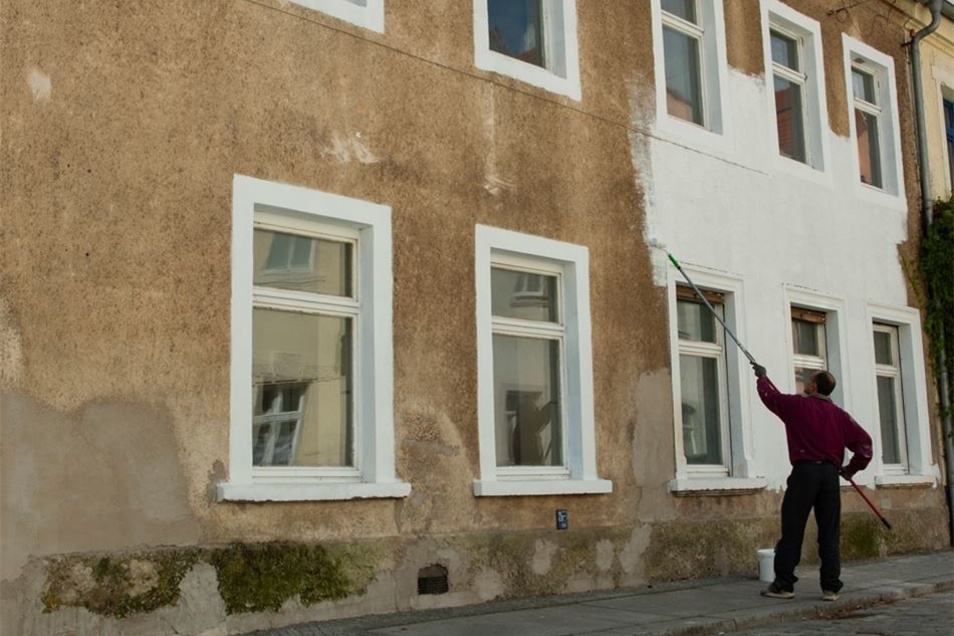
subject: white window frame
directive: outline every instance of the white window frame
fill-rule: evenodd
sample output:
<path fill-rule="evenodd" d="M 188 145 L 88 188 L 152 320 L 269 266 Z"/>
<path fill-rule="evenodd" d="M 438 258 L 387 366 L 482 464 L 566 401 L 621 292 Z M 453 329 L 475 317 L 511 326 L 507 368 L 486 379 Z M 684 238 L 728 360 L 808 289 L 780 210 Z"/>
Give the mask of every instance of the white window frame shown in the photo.
<path fill-rule="evenodd" d="M 231 378 L 229 468 L 229 479 L 216 487 L 219 501 L 279 501 L 334 500 L 377 497 L 406 497 L 410 492 L 410 485 L 396 479 L 393 419 L 392 249 L 390 207 L 315 190 L 235 175 L 233 185 L 232 241 Z M 354 339 L 354 416 L 356 455 L 355 468 L 259 467 L 252 466 L 252 308 L 257 304 L 256 295 L 269 295 L 268 290 L 257 291 L 253 284 L 253 238 L 256 221 L 263 219 L 295 226 L 331 226 L 356 237 L 357 300 L 341 310 L 355 312 Z M 274 292 L 270 304 L 283 302 L 281 292 Z"/>
<path fill-rule="evenodd" d="M 846 363 L 848 358 L 845 330 L 846 301 L 842 298 L 787 285 L 783 289 L 784 314 L 788 328 L 785 330 L 790 374 L 788 392 L 794 393 L 796 388 L 794 376 L 794 368 L 798 363 L 798 358 L 794 353 L 794 344 L 791 331 L 792 315 L 792 306 L 800 307 L 827 314 L 824 329 L 826 342 L 827 370 L 836 377 L 836 386 L 831 396 L 832 400 L 850 412 L 851 379 Z"/>
<path fill-rule="evenodd" d="M 900 153 L 901 145 L 893 58 L 843 33 L 844 67 L 851 140 L 851 153 L 854 171 L 853 178 L 856 183 L 856 191 L 861 197 L 875 202 L 884 203 L 886 197 L 902 204 L 904 199 L 904 185 Z M 860 179 L 860 160 L 858 154 L 855 114 L 856 106 L 863 110 L 871 108 L 867 103 L 854 98 L 852 71 L 856 67 L 872 75 L 875 81 L 878 100 L 880 155 L 883 185 L 879 187 L 862 183 Z"/>
<path fill-rule="evenodd" d="M 723 429 L 729 448 L 724 467 L 692 466 L 686 461 L 682 436 L 682 424 L 678 321 L 676 287 L 685 282 L 670 273 L 668 280 L 670 344 L 675 455 L 675 477 L 668 482 L 669 491 L 677 495 L 706 494 L 716 492 L 741 492 L 761 490 L 768 485 L 767 478 L 756 476 L 753 458 L 754 442 L 751 426 L 751 409 L 742 406 L 750 403 L 748 392 L 749 384 L 741 380 L 751 375 L 747 360 L 736 346 L 724 346 L 725 368 L 725 389 L 728 414 Z M 744 288 L 742 278 L 715 272 L 682 262 L 682 267 L 700 289 L 724 293 L 723 320 L 741 340 L 745 338 Z M 723 344 L 729 339 L 722 336 Z"/>
<path fill-rule="evenodd" d="M 480 478 L 474 481 L 474 495 L 479 496 L 504 496 L 612 493 L 612 482 L 597 477 L 591 331 L 589 304 L 589 255 L 587 247 L 478 224 L 475 229 L 475 270 L 477 335 L 479 456 Z M 505 265 L 534 265 L 541 270 L 560 273 L 563 320 L 563 407 L 564 468 L 538 467 L 498 467 L 496 458 L 495 415 L 495 390 L 493 366 L 493 345 L 494 321 L 491 304 L 491 267 L 498 263 Z"/>
<path fill-rule="evenodd" d="M 894 380 L 895 417 L 898 430 L 895 431 L 898 441 L 897 451 L 901 461 L 897 463 L 888 463 L 883 460 L 884 452 L 884 440 L 882 435 L 880 447 L 882 459 L 882 469 L 885 475 L 903 475 L 908 473 L 906 422 L 904 404 L 906 396 L 904 391 L 899 340 L 900 336 L 898 326 L 878 322 L 872 324 L 873 334 L 882 333 L 888 335 L 890 347 L 894 364 L 880 363 L 875 359 L 875 379 L 885 377 Z M 876 398 L 879 403 L 879 434 L 883 433 L 880 418 L 880 395 L 876 387 Z"/>
<path fill-rule="evenodd" d="M 576 7 L 576 0 L 541 0 L 542 15 L 541 19 L 545 51 L 544 60 L 550 60 L 544 68 L 494 51 L 490 48 L 489 31 L 489 17 L 487 0 L 474 0 L 474 30 L 475 64 L 477 68 L 498 73 L 567 97 L 579 101 L 582 97 L 579 58 L 578 27 Z"/>
<path fill-rule="evenodd" d="M 932 463 L 931 441 L 927 400 L 927 382 L 923 353 L 922 332 L 919 311 L 912 308 L 870 302 L 867 306 L 867 350 L 869 358 L 870 421 L 872 425 L 870 431 L 875 444 L 875 453 L 871 464 L 875 472 L 874 485 L 882 486 L 927 484 L 932 485 L 939 483 L 939 470 L 937 465 Z M 904 439 L 907 450 L 907 470 L 901 475 L 894 465 L 884 465 L 881 459 L 881 440 L 877 385 L 877 366 L 875 362 L 873 340 L 873 329 L 876 324 L 886 324 L 897 328 L 900 357 L 901 391 L 905 397 L 903 406 L 904 424 Z"/>
<path fill-rule="evenodd" d="M 321 12 L 336 18 L 379 33 L 383 33 L 385 28 L 384 11 L 384 0 L 362 0 L 355 2 L 348 0 L 289 0 L 292 2 L 310 9 Z"/>
<path fill-rule="evenodd" d="M 818 22 L 799 13 L 777 0 L 763 0 L 761 4 L 763 32 L 763 43 L 766 74 L 766 91 L 769 96 L 767 100 L 771 122 L 776 122 L 777 113 L 774 96 L 774 77 L 777 72 L 786 79 L 799 81 L 803 89 L 803 124 L 805 133 L 806 159 L 805 163 L 783 156 L 778 149 L 778 131 L 775 125 L 770 127 L 777 164 L 782 169 L 804 177 L 817 177 L 828 170 L 830 151 L 829 136 L 824 132 L 828 130 L 827 101 L 825 97 L 825 75 L 821 28 Z M 776 65 L 772 58 L 770 33 L 774 30 L 798 41 L 801 66 L 801 73 L 795 74 L 789 69 Z"/>
<path fill-rule="evenodd" d="M 700 38 L 700 63 L 704 118 L 704 126 L 668 114 L 663 29 L 664 25 L 680 23 L 687 28 L 684 21 L 664 13 L 660 0 L 651 0 L 654 38 L 654 56 L 656 87 L 656 127 L 665 133 L 698 144 L 712 144 L 715 138 L 720 139 L 714 143 L 723 144 L 721 140 L 727 134 L 727 119 L 725 115 L 724 95 L 728 82 L 723 0 L 696 0 L 699 21 L 697 34 Z"/>

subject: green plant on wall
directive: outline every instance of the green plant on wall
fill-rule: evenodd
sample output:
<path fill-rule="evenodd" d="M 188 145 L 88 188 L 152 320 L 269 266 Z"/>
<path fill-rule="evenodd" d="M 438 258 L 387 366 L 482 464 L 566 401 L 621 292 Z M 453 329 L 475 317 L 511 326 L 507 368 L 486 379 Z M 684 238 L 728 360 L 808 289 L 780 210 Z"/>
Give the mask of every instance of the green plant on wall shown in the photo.
<path fill-rule="evenodd" d="M 940 358 L 942 343 L 945 351 L 949 384 L 949 393 L 954 395 L 954 197 L 948 200 L 940 200 L 935 203 L 932 222 L 928 228 L 921 246 L 920 262 L 923 281 L 928 291 L 928 300 L 926 308 L 925 330 L 929 339 L 929 345 L 936 377 L 940 378 Z"/>
<path fill-rule="evenodd" d="M 217 569 L 220 594 L 229 614 L 258 611 L 278 611 L 286 601 L 298 596 L 302 604 L 307 606 L 320 601 L 345 598 L 353 591 L 351 584 L 338 562 L 321 546 L 276 543 L 257 545 L 235 545 L 213 551 L 209 556 L 209 562 Z"/>

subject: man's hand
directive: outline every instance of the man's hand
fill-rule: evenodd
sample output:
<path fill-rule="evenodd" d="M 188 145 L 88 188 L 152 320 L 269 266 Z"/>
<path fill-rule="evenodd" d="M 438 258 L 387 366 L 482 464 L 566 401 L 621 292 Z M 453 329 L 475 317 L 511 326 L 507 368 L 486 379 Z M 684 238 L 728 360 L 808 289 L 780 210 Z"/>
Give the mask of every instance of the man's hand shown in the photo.
<path fill-rule="evenodd" d="M 847 481 L 851 481 L 854 473 L 849 471 L 846 467 L 842 467 L 839 471 L 839 475 Z"/>
<path fill-rule="evenodd" d="M 754 362 L 751 362 L 756 377 L 758 378 L 765 377 L 767 374 L 765 367 Z"/>

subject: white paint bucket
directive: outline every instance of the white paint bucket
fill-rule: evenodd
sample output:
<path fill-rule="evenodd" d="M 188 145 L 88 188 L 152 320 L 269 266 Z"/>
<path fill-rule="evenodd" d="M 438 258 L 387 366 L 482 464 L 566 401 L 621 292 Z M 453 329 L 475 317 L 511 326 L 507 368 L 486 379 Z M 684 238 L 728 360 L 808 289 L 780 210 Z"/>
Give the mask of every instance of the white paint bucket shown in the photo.
<path fill-rule="evenodd" d="M 759 569 L 759 580 L 763 582 L 770 583 L 774 581 L 774 549 L 758 549 Z"/>

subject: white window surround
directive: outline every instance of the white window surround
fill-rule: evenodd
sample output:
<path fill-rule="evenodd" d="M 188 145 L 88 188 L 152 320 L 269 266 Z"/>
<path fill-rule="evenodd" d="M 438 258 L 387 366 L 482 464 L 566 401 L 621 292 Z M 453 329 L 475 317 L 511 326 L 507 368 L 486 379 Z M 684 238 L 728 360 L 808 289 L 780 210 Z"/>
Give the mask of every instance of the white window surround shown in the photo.
<path fill-rule="evenodd" d="M 728 492 L 744 492 L 762 489 L 768 485 L 767 479 L 755 476 L 753 459 L 751 455 L 754 445 L 751 429 L 751 409 L 742 406 L 750 404 L 749 389 L 750 382 L 743 382 L 742 377 L 747 379 L 752 375 L 747 360 L 727 335 L 723 340 L 727 343 L 725 349 L 728 408 L 729 416 L 727 426 L 731 443 L 729 463 L 721 475 L 713 474 L 711 468 L 690 466 L 686 461 L 682 437 L 680 370 L 676 286 L 683 283 L 682 278 L 670 274 L 668 283 L 669 305 L 670 350 L 672 365 L 672 389 L 676 470 L 675 478 L 668 482 L 668 490 L 677 495 Z M 741 278 L 715 272 L 682 262 L 682 267 L 700 289 L 707 289 L 725 293 L 724 321 L 744 343 L 745 332 L 743 282 Z"/>
<path fill-rule="evenodd" d="M 218 484 L 216 497 L 221 501 L 282 501 L 333 500 L 379 497 L 406 497 L 411 487 L 395 477 L 393 412 L 392 277 L 390 207 L 301 187 L 236 175 L 233 180 L 230 433 L 228 481 Z M 358 234 L 357 264 L 360 313 L 355 326 L 355 411 L 357 471 L 326 470 L 319 468 L 271 469 L 252 466 L 252 381 L 253 233 L 256 214 L 289 217 L 297 222 L 332 224 L 349 228 Z"/>
<path fill-rule="evenodd" d="M 383 34 L 385 25 L 384 14 L 384 0 L 289 0 L 294 3 L 329 15 L 356 25 Z"/>
<path fill-rule="evenodd" d="M 663 18 L 660 0 L 652 0 L 650 4 L 653 24 L 653 42 L 655 73 L 656 111 L 655 126 L 662 136 L 698 146 L 716 147 L 721 150 L 730 150 L 726 138 L 729 134 L 725 112 L 723 95 L 728 85 L 728 66 L 726 52 L 723 0 L 706 0 L 698 3 L 699 18 L 703 33 L 701 50 L 702 66 L 701 71 L 706 127 L 669 115 L 667 103 L 665 60 L 663 38 Z"/>
<path fill-rule="evenodd" d="M 938 483 L 938 467 L 932 463 L 931 442 L 927 401 L 927 382 L 923 354 L 922 331 L 919 312 L 912 308 L 869 302 L 867 306 L 867 343 L 870 394 L 871 398 L 872 425 L 869 429 L 875 442 L 876 451 L 880 446 L 880 427 L 878 423 L 878 396 L 872 332 L 875 323 L 897 326 L 900 353 L 902 392 L 905 397 L 903 411 L 907 450 L 908 470 L 907 475 L 887 474 L 877 451 L 869 469 L 875 472 L 874 484 L 879 486 L 915 485 L 924 484 L 932 485 Z"/>
<path fill-rule="evenodd" d="M 948 149 L 946 141 L 946 128 L 943 101 L 954 101 L 954 67 L 937 63 L 931 67 L 931 75 L 934 80 L 936 94 L 937 124 L 942 156 L 938 165 L 933 167 L 934 160 L 932 159 L 933 172 L 932 179 L 938 179 L 937 172 L 941 173 L 945 186 L 939 194 L 943 196 L 949 196 L 954 190 L 954 185 L 951 181 L 950 171 L 946 169 L 951 159 L 948 155 Z"/>
<path fill-rule="evenodd" d="M 846 363 L 849 358 L 847 352 L 847 339 L 844 332 L 845 328 L 846 304 L 844 299 L 786 285 L 783 290 L 786 343 L 786 350 L 788 354 L 788 369 L 792 369 L 795 365 L 794 346 L 791 327 L 792 317 L 791 306 L 802 307 L 826 313 L 825 333 L 826 341 L 828 369 L 836 378 L 836 387 L 831 396 L 833 401 L 847 411 L 851 412 L 851 406 L 847 401 L 850 394 L 851 379 Z M 787 372 L 785 381 L 787 385 L 777 382 L 783 392 L 794 393 L 795 388 L 791 374 Z"/>
<path fill-rule="evenodd" d="M 829 168 L 830 151 L 827 104 L 824 93 L 825 85 L 821 27 L 818 22 L 799 13 L 777 0 L 763 0 L 761 4 L 763 32 L 763 42 L 766 76 L 767 105 L 769 110 L 770 131 L 777 167 L 793 174 L 827 183 L 832 179 Z M 776 113 L 773 87 L 774 81 L 770 30 L 775 30 L 801 41 L 800 47 L 802 72 L 805 76 L 804 89 L 806 163 L 784 157 L 778 151 L 778 131 L 775 125 Z"/>
<path fill-rule="evenodd" d="M 576 0 L 542 0 L 545 59 L 553 61 L 544 68 L 508 56 L 490 49 L 488 7 L 487 0 L 474 0 L 474 26 L 475 64 L 477 68 L 495 72 L 567 97 L 579 101 L 582 95 L 580 74 Z"/>
<path fill-rule="evenodd" d="M 897 208 L 905 205 L 904 183 L 900 153 L 901 148 L 894 61 L 891 57 L 843 33 L 844 68 L 851 142 L 851 155 L 856 191 L 861 198 L 883 205 L 888 203 Z M 881 150 L 880 154 L 883 184 L 881 188 L 862 183 L 858 177 L 861 169 L 857 149 L 857 133 L 855 119 L 855 102 L 853 96 L 852 70 L 855 66 L 875 76 L 880 108 L 879 127 Z"/>
<path fill-rule="evenodd" d="M 591 494 L 612 492 L 612 482 L 598 478 L 596 464 L 594 404 L 588 270 L 589 256 L 587 247 L 477 224 L 475 231 L 475 272 L 477 337 L 479 456 L 480 478 L 474 481 L 474 495 L 479 496 L 509 496 Z M 492 310 L 491 305 L 491 267 L 495 259 L 512 257 L 535 260 L 561 268 L 563 283 L 565 378 L 565 469 L 560 475 L 551 470 L 517 472 L 498 469 L 496 464 Z"/>

